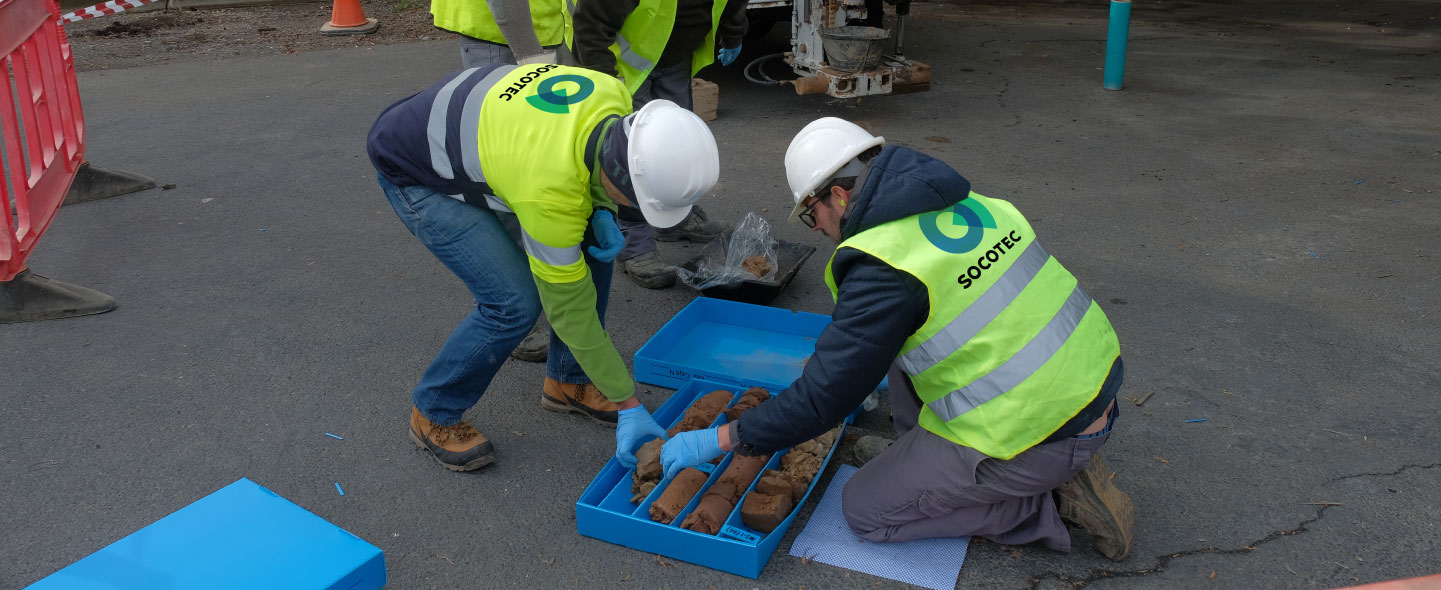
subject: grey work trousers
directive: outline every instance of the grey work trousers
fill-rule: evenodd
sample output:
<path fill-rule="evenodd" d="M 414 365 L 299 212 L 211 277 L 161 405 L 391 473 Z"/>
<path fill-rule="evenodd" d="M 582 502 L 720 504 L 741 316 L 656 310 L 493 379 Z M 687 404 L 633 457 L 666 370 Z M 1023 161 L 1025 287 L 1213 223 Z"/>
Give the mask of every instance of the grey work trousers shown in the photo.
<path fill-rule="evenodd" d="M 688 61 L 676 65 L 654 68 L 633 96 L 633 109 L 638 111 L 648 102 L 658 99 L 668 100 L 690 111 L 693 107 L 691 88 L 690 63 Z M 655 242 L 655 229 L 644 222 L 620 220 L 618 224 L 625 238 L 625 245 L 616 260 L 628 260 L 657 249 Z"/>
<path fill-rule="evenodd" d="M 889 372 L 890 398 L 898 439 L 887 450 L 864 465 L 847 484 L 843 492 L 843 512 L 853 532 L 871 542 L 895 542 L 934 537 L 980 536 L 1001 544 L 1018 545 L 1039 541 L 1052 550 L 1069 552 L 1071 544 L 1069 533 L 1061 520 L 1051 491 L 1085 468 L 1111 434 L 1085 439 L 1071 438 L 1033 447 L 1008 460 L 993 459 L 975 450 L 954 443 L 917 426 L 921 405 L 908 378 L 893 365 Z"/>
<path fill-rule="evenodd" d="M 500 63 L 516 65 L 516 59 L 509 46 L 500 44 L 483 41 L 458 34 L 463 68 L 483 67 L 487 65 Z M 546 50 L 556 50 L 556 62 L 562 65 L 567 65 L 569 54 L 564 45 L 542 47 Z"/>

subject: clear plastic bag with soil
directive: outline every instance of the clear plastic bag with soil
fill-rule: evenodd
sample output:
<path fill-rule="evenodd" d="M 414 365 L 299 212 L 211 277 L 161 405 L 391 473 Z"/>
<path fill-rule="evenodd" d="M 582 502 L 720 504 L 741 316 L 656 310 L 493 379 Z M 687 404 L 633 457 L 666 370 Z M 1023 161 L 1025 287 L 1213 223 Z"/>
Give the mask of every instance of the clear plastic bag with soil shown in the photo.
<path fill-rule="evenodd" d="M 746 281 L 776 282 L 778 266 L 777 261 L 777 240 L 770 236 L 768 223 L 753 212 L 749 212 L 730 234 L 719 237 L 720 247 L 707 247 L 701 258 L 693 262 L 694 270 L 678 266 L 677 273 L 682 282 L 698 291 L 714 287 L 737 285 Z"/>

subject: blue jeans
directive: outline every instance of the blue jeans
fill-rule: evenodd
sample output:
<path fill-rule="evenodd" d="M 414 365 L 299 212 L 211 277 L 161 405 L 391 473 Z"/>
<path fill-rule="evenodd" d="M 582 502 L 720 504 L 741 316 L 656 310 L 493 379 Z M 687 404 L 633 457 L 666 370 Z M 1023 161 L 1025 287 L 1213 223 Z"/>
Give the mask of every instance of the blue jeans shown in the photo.
<path fill-rule="evenodd" d="M 423 186 L 398 187 L 379 175 L 378 180 L 392 207 L 413 235 L 467 286 L 477 304 L 451 334 L 412 392 L 413 403 L 427 419 L 439 425 L 451 425 L 461 420 L 462 414 L 477 403 L 507 357 L 532 328 L 542 308 L 526 254 L 495 211 L 467 204 Z M 546 375 L 564 383 L 580 384 L 590 382 L 564 343 L 552 331 Z M 597 313 L 604 319 L 613 266 L 585 256 L 597 293 Z"/>

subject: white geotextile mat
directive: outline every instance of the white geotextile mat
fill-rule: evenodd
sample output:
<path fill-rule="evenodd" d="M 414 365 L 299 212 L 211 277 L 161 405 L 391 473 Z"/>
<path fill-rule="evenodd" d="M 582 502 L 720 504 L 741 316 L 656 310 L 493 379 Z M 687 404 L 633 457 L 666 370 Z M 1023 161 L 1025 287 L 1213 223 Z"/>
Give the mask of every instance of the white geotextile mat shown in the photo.
<path fill-rule="evenodd" d="M 880 543 L 864 542 L 849 529 L 842 513 L 842 489 L 858 468 L 843 464 L 830 482 L 819 504 L 802 531 L 791 546 L 790 555 L 936 590 L 946 590 L 954 588 L 968 549 L 969 537 L 923 539 L 899 543 Z"/>

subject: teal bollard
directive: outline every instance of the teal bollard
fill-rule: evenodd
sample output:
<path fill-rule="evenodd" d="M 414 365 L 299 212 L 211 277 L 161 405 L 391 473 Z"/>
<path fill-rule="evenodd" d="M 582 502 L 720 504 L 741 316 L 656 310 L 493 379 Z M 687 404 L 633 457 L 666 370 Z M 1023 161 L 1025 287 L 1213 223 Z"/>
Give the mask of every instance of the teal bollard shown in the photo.
<path fill-rule="evenodd" d="M 1104 88 L 1108 90 L 1121 90 L 1123 85 L 1131 7 L 1131 0 L 1112 0 L 1110 6 L 1110 15 L 1103 82 Z"/>

